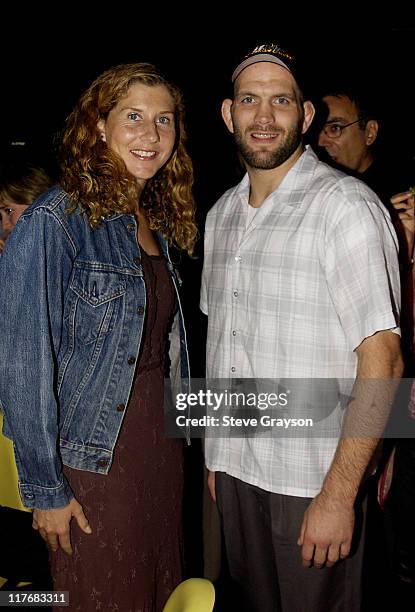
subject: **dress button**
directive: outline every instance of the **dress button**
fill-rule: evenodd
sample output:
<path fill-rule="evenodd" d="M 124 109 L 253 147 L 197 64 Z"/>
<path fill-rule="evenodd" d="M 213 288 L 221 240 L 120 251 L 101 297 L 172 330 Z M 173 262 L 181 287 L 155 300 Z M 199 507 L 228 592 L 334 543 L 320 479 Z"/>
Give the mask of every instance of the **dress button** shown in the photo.
<path fill-rule="evenodd" d="M 144 307 L 140 306 L 137 310 L 137 312 L 139 315 L 143 315 L 145 310 Z"/>
<path fill-rule="evenodd" d="M 118 406 L 117 404 L 116 410 L 119 412 L 123 412 L 125 409 L 125 405 L 123 404 L 119 404 Z"/>
<path fill-rule="evenodd" d="M 127 361 L 128 364 L 131 365 L 135 364 L 136 360 L 136 357 L 134 356 L 130 356 Z"/>
<path fill-rule="evenodd" d="M 128 231 L 132 231 L 136 228 L 135 227 L 133 223 L 129 223 L 128 225 L 127 223 L 127 229 Z"/>
<path fill-rule="evenodd" d="M 133 259 L 133 262 L 137 265 L 141 265 L 141 257 L 137 257 Z"/>
<path fill-rule="evenodd" d="M 97 466 L 100 467 L 106 467 L 108 465 L 109 461 L 108 459 L 101 459 L 97 461 Z"/>
<path fill-rule="evenodd" d="M 235 290 L 233 293 L 234 297 L 238 297 L 238 291 Z"/>

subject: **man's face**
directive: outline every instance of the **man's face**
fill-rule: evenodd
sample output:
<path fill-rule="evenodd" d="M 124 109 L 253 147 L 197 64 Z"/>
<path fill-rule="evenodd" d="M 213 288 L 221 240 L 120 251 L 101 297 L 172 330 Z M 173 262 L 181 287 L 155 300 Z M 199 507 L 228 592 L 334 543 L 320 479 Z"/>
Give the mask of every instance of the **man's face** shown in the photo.
<path fill-rule="evenodd" d="M 234 135 L 238 149 L 247 165 L 259 169 L 273 169 L 284 163 L 301 145 L 301 136 L 309 124 L 305 125 L 303 109 L 299 104 L 295 81 L 290 72 L 284 68 L 272 63 L 261 62 L 245 68 L 235 81 L 235 93 L 232 105 L 228 99 L 222 107 L 223 117 L 228 128 Z"/>
<path fill-rule="evenodd" d="M 321 130 L 318 142 L 319 146 L 324 147 L 332 160 L 348 169 L 359 173 L 365 171 L 372 161 L 372 156 L 368 141 L 368 131 L 357 122 L 345 128 L 337 138 L 332 138 Z M 358 111 L 356 105 L 346 96 L 325 96 L 322 101 L 326 103 L 329 112 L 326 124 L 336 124 L 340 126 L 350 124 L 358 119 Z"/>

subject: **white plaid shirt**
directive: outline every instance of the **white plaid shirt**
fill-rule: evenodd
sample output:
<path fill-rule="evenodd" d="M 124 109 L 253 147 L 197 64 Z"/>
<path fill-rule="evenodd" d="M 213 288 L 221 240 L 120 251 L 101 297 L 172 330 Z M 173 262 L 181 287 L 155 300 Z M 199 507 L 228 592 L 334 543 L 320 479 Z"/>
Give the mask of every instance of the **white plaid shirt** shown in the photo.
<path fill-rule="evenodd" d="M 364 339 L 378 331 L 391 329 L 399 333 L 400 286 L 396 236 L 388 214 L 378 198 L 363 182 L 335 170 L 319 161 L 311 148 L 307 148 L 276 190 L 265 201 L 247 228 L 249 177 L 223 195 L 208 214 L 205 235 L 205 253 L 201 295 L 201 309 L 208 317 L 207 358 L 207 378 L 318 378 L 355 379 L 358 358 L 354 351 Z M 206 465 L 211 470 L 224 472 L 268 491 L 302 497 L 313 497 L 319 492 L 339 441 L 334 437 L 324 439 L 309 437 L 206 438 Z M 338 434 L 341 427 L 341 415 L 338 422 Z"/>

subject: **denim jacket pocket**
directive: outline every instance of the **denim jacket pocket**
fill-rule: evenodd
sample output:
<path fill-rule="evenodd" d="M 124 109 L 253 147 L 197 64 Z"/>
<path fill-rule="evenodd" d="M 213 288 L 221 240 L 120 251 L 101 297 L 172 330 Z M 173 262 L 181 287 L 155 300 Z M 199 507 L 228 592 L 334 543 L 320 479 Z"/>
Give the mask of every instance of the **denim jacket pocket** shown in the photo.
<path fill-rule="evenodd" d="M 119 298 L 125 294 L 127 283 L 124 275 L 111 269 L 100 269 L 91 264 L 84 264 L 76 262 L 70 284 L 70 288 L 76 295 L 76 314 L 74 318 L 74 332 L 76 337 L 87 345 L 110 332 L 113 326 L 117 311 L 120 307 Z"/>

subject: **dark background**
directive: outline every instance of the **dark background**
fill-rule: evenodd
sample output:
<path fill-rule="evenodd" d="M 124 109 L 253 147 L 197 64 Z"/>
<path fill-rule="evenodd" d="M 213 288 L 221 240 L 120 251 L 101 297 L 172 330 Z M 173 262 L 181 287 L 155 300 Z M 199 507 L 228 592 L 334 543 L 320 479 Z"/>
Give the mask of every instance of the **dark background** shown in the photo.
<path fill-rule="evenodd" d="M 343 74 L 370 89 L 378 98 L 384 124 L 385 147 L 397 154 L 414 155 L 415 132 L 413 87 L 414 73 L 415 21 L 404 14 L 398 4 L 388 8 L 389 14 L 379 23 L 379 13 L 364 17 L 350 6 L 343 12 L 328 9 L 323 21 L 304 11 L 299 4 L 295 20 L 280 17 L 278 4 L 273 9 L 259 3 L 244 15 L 224 21 L 221 10 L 205 12 L 200 8 L 183 12 L 183 19 L 176 6 L 154 6 L 154 13 L 143 17 L 141 5 L 132 5 L 119 12 L 110 11 L 94 19 L 65 5 L 59 18 L 49 15 L 52 25 L 37 21 L 38 13 L 29 14 L 23 7 L 15 19 L 3 22 L 0 38 L 2 127 L 0 131 L 0 149 L 2 157 L 10 155 L 10 142 L 22 142 L 53 167 L 55 156 L 53 140 L 81 93 L 99 73 L 113 65 L 125 62 L 148 61 L 156 64 L 183 89 L 186 101 L 190 151 L 194 160 L 198 203 L 202 209 L 210 208 L 216 197 L 235 182 L 237 164 L 231 141 L 219 115 L 221 101 L 229 90 L 229 78 L 233 68 L 247 51 L 260 41 L 276 40 L 295 54 L 304 66 L 308 79 L 308 93 L 316 99 L 323 83 Z"/>

